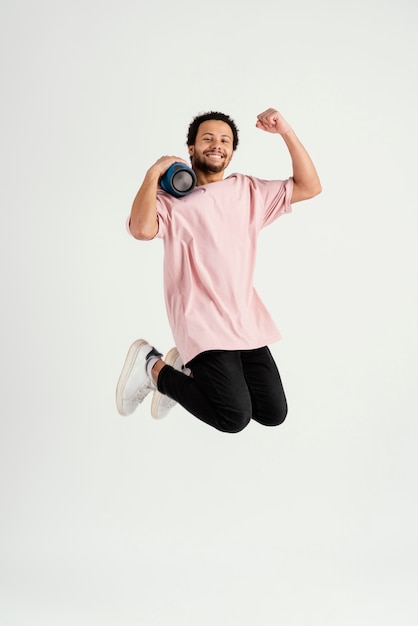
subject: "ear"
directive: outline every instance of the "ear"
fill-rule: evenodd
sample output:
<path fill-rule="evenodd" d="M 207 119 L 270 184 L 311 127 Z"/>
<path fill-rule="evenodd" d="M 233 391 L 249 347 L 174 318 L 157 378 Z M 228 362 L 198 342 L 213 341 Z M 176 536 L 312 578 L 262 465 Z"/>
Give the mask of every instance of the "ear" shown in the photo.
<path fill-rule="evenodd" d="M 190 146 L 188 146 L 188 148 L 189 156 L 193 156 L 194 152 L 194 146 L 192 145 Z"/>

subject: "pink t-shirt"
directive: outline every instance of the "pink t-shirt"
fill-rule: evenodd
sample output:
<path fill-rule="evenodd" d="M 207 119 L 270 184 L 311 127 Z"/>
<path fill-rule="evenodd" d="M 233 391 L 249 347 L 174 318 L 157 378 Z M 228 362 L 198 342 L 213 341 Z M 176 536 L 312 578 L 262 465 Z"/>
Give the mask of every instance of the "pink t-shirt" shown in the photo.
<path fill-rule="evenodd" d="M 290 199 L 293 187 L 293 179 L 268 181 L 240 174 L 233 174 L 221 181 L 197 187 L 189 194 L 177 199 L 158 189 L 157 202 L 159 229 L 157 236 L 164 241 L 164 283 L 167 314 L 177 348 L 185 364 L 202 351 L 221 349 L 226 350 L 241 350 L 258 348 L 280 339 L 280 333 L 253 285 L 258 232 L 283 214 L 291 211 Z"/>

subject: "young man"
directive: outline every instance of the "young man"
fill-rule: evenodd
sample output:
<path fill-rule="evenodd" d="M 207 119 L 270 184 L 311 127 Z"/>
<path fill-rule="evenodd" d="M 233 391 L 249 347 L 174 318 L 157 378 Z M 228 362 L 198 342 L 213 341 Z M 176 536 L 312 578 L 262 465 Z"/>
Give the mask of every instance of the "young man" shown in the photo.
<path fill-rule="evenodd" d="M 211 112 L 197 116 L 189 126 L 187 145 L 197 184 L 192 192 L 180 198 L 173 197 L 158 187 L 162 175 L 175 162 L 186 162 L 177 156 L 163 156 L 148 170 L 133 203 L 129 224 L 130 233 L 139 240 L 150 240 L 158 236 L 164 243 L 164 284 L 167 313 L 176 346 L 165 357 L 144 340 L 137 340 L 130 348 L 117 386 L 116 401 L 119 414 L 131 414 L 150 391 L 154 391 L 151 412 L 154 418 L 163 417 L 176 402 L 199 419 L 223 432 L 239 432 L 253 419 L 266 426 L 279 425 L 287 415 L 287 404 L 278 370 L 267 345 L 281 337 L 272 319 L 253 286 L 257 238 L 260 230 L 291 209 L 291 204 L 314 197 L 321 191 L 320 181 L 311 159 L 292 129 L 277 110 L 270 108 L 257 116 L 256 126 L 261 130 L 281 135 L 291 156 L 293 173 L 290 179 L 268 181 L 240 174 L 223 175 L 238 145 L 238 130 L 233 120 L 223 113 Z"/>

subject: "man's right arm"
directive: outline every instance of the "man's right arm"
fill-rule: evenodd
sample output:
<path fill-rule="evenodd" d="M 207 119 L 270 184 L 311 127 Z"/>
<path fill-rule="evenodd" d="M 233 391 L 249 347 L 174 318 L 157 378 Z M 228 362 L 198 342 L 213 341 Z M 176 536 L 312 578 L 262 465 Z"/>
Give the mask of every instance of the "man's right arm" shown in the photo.
<path fill-rule="evenodd" d="M 188 163 L 179 157 L 169 156 L 163 156 L 154 163 L 147 172 L 140 188 L 137 193 L 132 206 L 129 223 L 129 229 L 131 233 L 136 239 L 143 240 L 149 240 L 154 238 L 158 232 L 158 223 L 156 203 L 157 191 L 160 178 L 171 165 L 176 162 L 182 162 L 186 164 Z"/>

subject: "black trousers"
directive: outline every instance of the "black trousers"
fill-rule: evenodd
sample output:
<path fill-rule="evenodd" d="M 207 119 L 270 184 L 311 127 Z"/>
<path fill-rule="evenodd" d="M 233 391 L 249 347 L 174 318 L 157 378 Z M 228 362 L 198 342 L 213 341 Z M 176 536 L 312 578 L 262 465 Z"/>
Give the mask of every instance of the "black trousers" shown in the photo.
<path fill-rule="evenodd" d="M 186 365 L 192 370 L 192 377 L 187 376 L 167 365 L 160 371 L 158 379 L 158 390 L 176 401 L 192 414 L 209 425 L 223 432 L 236 433 L 245 428 L 252 418 L 265 426 L 275 426 L 284 422 L 287 412 L 287 403 L 278 369 L 268 347 L 264 347 L 253 350 L 237 351 L 214 350 L 201 353 Z"/>

